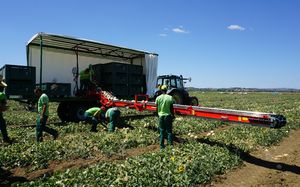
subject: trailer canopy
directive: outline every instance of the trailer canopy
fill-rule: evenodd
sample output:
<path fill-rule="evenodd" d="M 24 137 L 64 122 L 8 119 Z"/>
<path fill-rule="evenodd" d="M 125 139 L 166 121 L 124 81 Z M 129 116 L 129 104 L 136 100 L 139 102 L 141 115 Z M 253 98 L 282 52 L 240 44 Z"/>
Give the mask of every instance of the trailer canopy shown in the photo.
<path fill-rule="evenodd" d="M 112 61 L 138 65 L 143 65 L 143 72 L 146 76 L 147 93 L 151 93 L 155 87 L 155 83 L 157 68 L 157 60 L 158 54 L 129 48 L 102 43 L 96 41 L 60 35 L 45 33 L 41 32 L 33 36 L 28 42 L 26 47 L 27 51 L 27 65 L 36 67 L 36 71 L 37 83 L 52 82 L 59 81 L 57 82 L 71 83 L 72 88 L 75 88 L 74 79 L 73 75 L 70 74 L 71 70 L 76 66 L 77 76 L 79 71 L 85 69 L 90 64 L 108 63 Z"/>
<path fill-rule="evenodd" d="M 139 50 L 133 49 L 102 43 L 96 41 L 71 37 L 62 35 L 57 35 L 45 33 L 38 33 L 32 37 L 27 44 L 27 47 L 31 45 L 40 47 L 42 40 L 42 46 L 50 48 L 68 50 L 81 52 L 101 55 L 104 57 L 113 57 L 130 60 L 131 59 L 137 58 L 146 54 L 150 54 L 158 56 L 157 54 Z"/>

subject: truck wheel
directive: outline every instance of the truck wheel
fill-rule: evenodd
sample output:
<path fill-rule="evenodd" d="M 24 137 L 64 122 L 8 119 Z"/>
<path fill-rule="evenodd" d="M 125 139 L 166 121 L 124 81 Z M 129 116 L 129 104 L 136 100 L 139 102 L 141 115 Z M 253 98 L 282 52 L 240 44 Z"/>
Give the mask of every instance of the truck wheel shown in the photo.
<path fill-rule="evenodd" d="M 168 95 L 171 95 L 175 101 L 175 104 L 183 104 L 183 101 L 182 94 L 179 93 L 181 92 L 175 91 L 173 92 L 172 92 Z"/>
<path fill-rule="evenodd" d="M 190 97 L 190 105 L 194 106 L 198 106 L 199 104 L 197 97 Z"/>

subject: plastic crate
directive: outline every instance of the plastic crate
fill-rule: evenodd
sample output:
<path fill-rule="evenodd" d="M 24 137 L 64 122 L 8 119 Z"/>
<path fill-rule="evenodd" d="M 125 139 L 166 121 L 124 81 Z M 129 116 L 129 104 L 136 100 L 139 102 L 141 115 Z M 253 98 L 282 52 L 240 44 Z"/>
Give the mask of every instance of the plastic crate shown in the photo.
<path fill-rule="evenodd" d="M 32 98 L 34 95 L 35 83 L 31 81 L 21 80 L 8 80 L 10 81 L 6 82 L 8 85 L 5 89 L 5 94 L 10 98 L 16 97 L 25 98 Z"/>
<path fill-rule="evenodd" d="M 128 88 L 127 84 L 108 84 L 104 86 L 104 90 L 106 90 L 112 92 L 116 97 L 123 98 L 128 97 Z"/>
<path fill-rule="evenodd" d="M 128 73 L 128 64 L 113 62 L 105 64 L 102 66 L 104 67 L 103 70 L 105 72 L 115 72 L 124 73 Z"/>
<path fill-rule="evenodd" d="M 129 85 L 129 96 L 131 96 L 131 97 L 138 94 L 143 94 L 145 93 L 144 86 L 142 85 Z"/>
<path fill-rule="evenodd" d="M 49 98 L 67 97 L 69 97 L 71 94 L 71 84 L 69 83 L 43 83 L 40 85 L 39 84 L 36 86 L 40 86 L 42 90 L 43 92 L 47 94 Z"/>
<path fill-rule="evenodd" d="M 145 82 L 145 75 L 139 74 L 129 74 L 129 84 L 139 85 L 143 85 Z"/>
<path fill-rule="evenodd" d="M 7 82 L 7 80 L 21 80 L 34 81 L 35 83 L 36 77 L 36 68 L 34 67 L 29 66 L 11 65 L 4 65 L 1 69 L 2 74 Z"/>
<path fill-rule="evenodd" d="M 95 64 L 97 65 L 93 65 L 94 77 L 95 80 L 98 85 L 101 86 L 104 82 L 103 76 L 103 72 L 104 66 L 101 64 Z"/>
<path fill-rule="evenodd" d="M 134 74 L 143 74 L 143 66 L 139 65 L 130 65 L 128 66 L 129 70 L 129 73 Z"/>
<path fill-rule="evenodd" d="M 104 82 L 104 84 L 127 84 L 128 82 L 128 75 L 127 73 L 111 72 L 106 72 L 104 73 L 103 74 L 102 78 Z"/>

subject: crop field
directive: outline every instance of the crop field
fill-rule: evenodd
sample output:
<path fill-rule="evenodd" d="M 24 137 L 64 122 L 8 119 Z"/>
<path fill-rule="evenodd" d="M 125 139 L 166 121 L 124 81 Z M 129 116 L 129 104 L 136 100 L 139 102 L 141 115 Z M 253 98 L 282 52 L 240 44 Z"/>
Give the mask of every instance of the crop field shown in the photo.
<path fill-rule="evenodd" d="M 0 143 L 1 185 L 28 186 L 169 186 L 196 186 L 200 184 L 209 184 L 214 177 L 239 167 L 243 166 L 243 156 L 255 150 L 268 146 L 277 144 L 293 130 L 300 128 L 300 93 L 246 93 L 192 92 L 191 95 L 198 97 L 201 106 L 276 113 L 284 115 L 289 122 L 285 127 L 278 129 L 265 128 L 183 116 L 177 116 L 173 124 L 173 131 L 175 135 L 175 145 L 162 151 L 159 148 L 159 133 L 157 129 L 157 117 L 151 112 L 140 112 L 133 110 L 121 108 L 122 124 L 114 133 L 108 133 L 105 128 L 99 125 L 97 134 L 89 131 L 91 126 L 82 122 L 78 123 L 61 123 L 56 114 L 58 103 L 50 103 L 50 116 L 48 122 L 49 126 L 59 131 L 59 138 L 53 141 L 51 136 L 45 134 L 44 142 L 36 143 L 35 138 L 35 127 L 36 113 L 25 110 L 23 105 L 15 101 L 8 101 L 9 109 L 4 114 L 7 124 L 8 134 L 15 142 L 11 145 Z"/>

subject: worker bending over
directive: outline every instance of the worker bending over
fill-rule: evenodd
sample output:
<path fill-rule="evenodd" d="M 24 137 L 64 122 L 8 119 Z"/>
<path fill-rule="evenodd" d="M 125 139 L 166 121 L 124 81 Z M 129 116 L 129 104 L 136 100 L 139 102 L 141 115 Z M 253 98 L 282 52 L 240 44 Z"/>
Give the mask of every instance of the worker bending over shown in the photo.
<path fill-rule="evenodd" d="M 163 149 L 165 148 L 164 141 L 164 136 L 167 135 L 168 146 L 169 145 L 173 145 L 172 123 L 172 121 L 175 119 L 173 106 L 174 102 L 172 96 L 166 94 L 168 88 L 166 85 L 162 85 L 161 88 L 162 94 L 156 98 L 155 102 L 157 106 L 157 112 L 159 119 L 160 142 L 160 148 Z"/>
<path fill-rule="evenodd" d="M 112 107 L 114 108 L 110 108 L 106 111 L 105 116 L 106 119 L 109 123 L 108 132 L 114 132 L 115 130 L 116 125 L 120 122 L 120 117 L 121 113 L 119 109 L 116 107 Z"/>
<path fill-rule="evenodd" d="M 6 122 L 4 118 L 3 117 L 3 112 L 7 110 L 7 102 L 6 95 L 2 92 L 0 92 L 0 128 L 2 135 L 4 143 L 5 142 L 11 144 L 12 142 L 10 138 L 8 136 L 6 126 Z"/>
<path fill-rule="evenodd" d="M 38 113 L 36 124 L 36 136 L 37 142 L 39 142 L 43 141 L 43 131 L 48 133 L 52 135 L 54 140 L 58 137 L 58 132 L 54 129 L 47 127 L 46 124 L 47 120 L 49 116 L 49 100 L 48 96 L 44 93 L 42 91 L 40 88 L 36 88 L 34 91 L 35 95 L 39 98 L 38 101 Z"/>
<path fill-rule="evenodd" d="M 86 122 L 90 124 L 92 124 L 91 130 L 89 131 L 93 132 L 97 132 L 97 125 L 99 122 L 100 124 L 103 119 L 104 121 L 104 116 L 106 109 L 105 111 L 105 107 L 100 107 L 102 108 L 97 107 L 93 107 L 85 111 L 84 116 Z"/>

